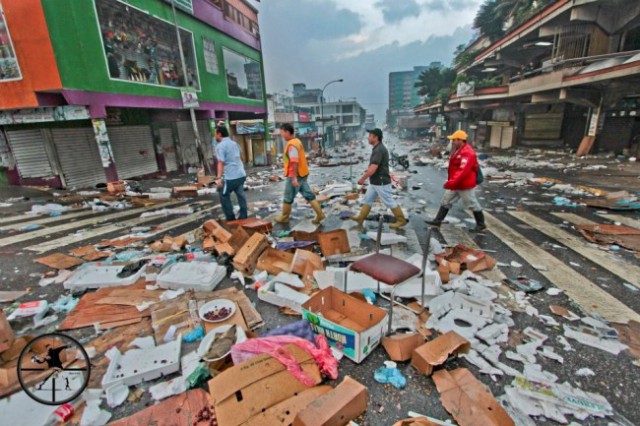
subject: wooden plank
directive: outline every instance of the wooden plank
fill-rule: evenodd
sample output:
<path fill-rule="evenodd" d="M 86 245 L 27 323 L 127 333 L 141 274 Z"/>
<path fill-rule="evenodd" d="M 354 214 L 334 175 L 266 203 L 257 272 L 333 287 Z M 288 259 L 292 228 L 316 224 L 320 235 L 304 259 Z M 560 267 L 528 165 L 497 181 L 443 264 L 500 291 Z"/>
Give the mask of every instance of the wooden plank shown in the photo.
<path fill-rule="evenodd" d="M 27 250 L 39 253 L 45 253 L 72 244 L 99 236 L 120 231 L 148 222 L 158 220 L 157 216 L 143 218 L 139 217 L 135 219 L 125 222 L 120 222 L 95 229 L 83 233 L 79 236 L 75 235 L 71 235 L 42 243 L 33 245 L 25 248 Z M 210 209 L 204 209 L 196 213 L 171 220 L 162 224 L 158 230 L 145 234 L 149 237 L 164 233 L 174 228 L 196 220 L 200 220 L 210 214 Z M 200 205 L 206 202 L 199 202 Z"/>
<path fill-rule="evenodd" d="M 640 288 L 640 267 L 626 262 L 617 261 L 604 252 L 596 248 L 589 247 L 583 237 L 575 236 L 561 229 L 556 225 L 545 221 L 527 212 L 513 212 L 512 210 L 509 214 L 564 245 L 571 250 L 585 257 L 626 281 Z M 595 223 L 581 217 L 572 213 L 554 213 L 554 215 L 577 225 L 587 225 Z"/>
<path fill-rule="evenodd" d="M 102 215 L 88 219 L 75 222 L 70 222 L 60 225 L 23 233 L 0 239 L 0 247 L 6 246 L 37 238 L 53 234 L 83 227 L 96 225 L 100 223 L 110 221 L 124 217 L 134 215 L 158 208 L 157 206 L 145 208 L 130 209 L 107 215 Z M 162 207 L 167 207 L 181 203 L 185 201 L 177 201 L 166 204 Z"/>
<path fill-rule="evenodd" d="M 602 214 L 598 213 L 598 216 L 609 221 L 614 222 L 619 222 L 623 225 L 640 230 L 640 220 L 636 220 L 632 218 L 626 216 L 614 214 Z"/>
<path fill-rule="evenodd" d="M 484 212 L 489 231 L 504 242 L 528 263 L 546 266 L 548 270 L 539 272 L 556 286 L 562 289 L 588 313 L 596 312 L 608 320 L 614 322 L 626 323 L 631 320 L 640 321 L 640 315 L 632 309 L 556 258 L 553 254 L 549 253 L 489 213 Z"/>

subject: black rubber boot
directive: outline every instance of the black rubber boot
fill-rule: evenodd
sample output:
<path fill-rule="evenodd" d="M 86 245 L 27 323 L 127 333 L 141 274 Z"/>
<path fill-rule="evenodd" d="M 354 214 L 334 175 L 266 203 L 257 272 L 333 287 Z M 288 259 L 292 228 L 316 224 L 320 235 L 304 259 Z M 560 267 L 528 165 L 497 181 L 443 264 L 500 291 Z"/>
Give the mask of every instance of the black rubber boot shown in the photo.
<path fill-rule="evenodd" d="M 476 227 L 470 230 L 473 232 L 481 232 L 487 229 L 485 222 L 484 215 L 482 211 L 474 211 L 473 213 L 476 223 Z"/>
<path fill-rule="evenodd" d="M 425 220 L 426 223 L 430 225 L 435 227 L 439 227 L 442 223 L 445 217 L 447 216 L 449 209 L 444 207 L 440 207 L 436 216 L 433 220 Z"/>

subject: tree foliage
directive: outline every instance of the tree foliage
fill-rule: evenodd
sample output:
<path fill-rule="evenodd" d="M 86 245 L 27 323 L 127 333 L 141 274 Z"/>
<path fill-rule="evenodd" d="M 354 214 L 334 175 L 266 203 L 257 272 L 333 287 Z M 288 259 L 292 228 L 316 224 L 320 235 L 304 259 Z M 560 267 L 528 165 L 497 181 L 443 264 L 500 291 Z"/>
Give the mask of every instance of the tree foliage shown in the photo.
<path fill-rule="evenodd" d="M 474 28 L 479 29 L 483 35 L 489 37 L 491 41 L 495 41 L 499 39 L 511 30 L 525 22 L 543 9 L 556 2 L 558 0 L 485 0 L 481 6 L 474 20 Z"/>
<path fill-rule="evenodd" d="M 451 87 L 457 76 L 455 70 L 445 67 L 432 66 L 421 73 L 417 81 L 414 85 L 418 90 L 418 94 L 425 97 L 427 102 L 439 99 L 440 100 L 445 101 L 450 97 Z"/>

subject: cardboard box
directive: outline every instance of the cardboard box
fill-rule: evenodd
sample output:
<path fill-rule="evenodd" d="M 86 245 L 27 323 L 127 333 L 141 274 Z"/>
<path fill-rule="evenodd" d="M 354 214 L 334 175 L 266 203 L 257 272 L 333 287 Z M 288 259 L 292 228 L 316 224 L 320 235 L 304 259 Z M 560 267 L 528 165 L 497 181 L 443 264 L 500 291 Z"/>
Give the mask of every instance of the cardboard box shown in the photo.
<path fill-rule="evenodd" d="M 303 313 L 303 318 L 307 320 L 316 334 L 326 336 L 331 346 L 343 352 L 346 357 L 358 363 L 365 359 L 381 341 L 387 327 L 388 315 L 386 311 L 362 301 L 339 290 L 334 287 L 329 287 L 315 294 L 307 302 L 302 305 Z"/>
<path fill-rule="evenodd" d="M 338 254 L 349 253 L 350 249 L 349 241 L 346 230 L 342 229 L 336 230 L 319 234 L 319 243 L 322 253 L 325 257 Z"/>
<path fill-rule="evenodd" d="M 428 342 L 414 350 L 412 357 L 411 365 L 421 373 L 430 376 L 433 372 L 434 368 L 444 363 L 451 354 L 467 353 L 470 348 L 470 343 L 454 331 L 450 331 Z"/>
<path fill-rule="evenodd" d="M 268 355 L 262 354 L 224 371 L 208 382 L 211 398 L 217 417 L 218 424 L 228 426 L 238 426 L 243 425 L 253 417 L 262 413 L 279 403 L 305 391 L 307 387 L 295 378 L 282 363 Z M 294 345 L 288 345 L 284 347 L 296 360 L 304 372 L 317 384 L 321 383 L 322 379 L 319 369 L 311 355 Z"/>
<path fill-rule="evenodd" d="M 306 408 L 299 412 L 294 421 L 292 426 L 342 426 L 347 424 L 365 411 L 367 407 L 367 390 L 365 386 L 346 375 L 344 380 L 333 390 L 319 397 L 309 404 Z"/>
<path fill-rule="evenodd" d="M 436 255 L 436 260 L 439 265 L 439 272 L 441 272 L 440 265 L 444 265 L 443 272 L 447 267 L 451 273 L 460 274 L 463 264 L 467 270 L 475 273 L 486 270 L 491 270 L 496 266 L 497 262 L 494 258 L 488 255 L 482 251 L 470 248 L 463 245 L 458 245 L 454 247 L 446 249 L 444 254 Z"/>
<path fill-rule="evenodd" d="M 407 334 L 398 334 L 382 338 L 382 345 L 386 351 L 390 359 L 394 361 L 406 361 L 411 360 L 414 349 L 415 349 L 424 343 L 424 337 L 419 333 L 411 333 Z"/>
<path fill-rule="evenodd" d="M 32 340 L 33 340 L 33 336 L 24 336 L 18 338 L 14 340 L 10 348 L 2 352 L 1 356 L 2 362 L 9 362 L 18 358 L 20 354 L 26 345 Z"/>
<path fill-rule="evenodd" d="M 252 275 L 255 270 L 259 258 L 264 251 L 270 246 L 267 237 L 264 235 L 259 233 L 255 233 L 250 238 L 235 255 L 232 263 L 235 268 L 246 276 Z"/>
<path fill-rule="evenodd" d="M 12 329 L 3 310 L 0 309 L 0 353 L 1 353 L 9 349 L 12 345 L 15 337 Z"/>
<path fill-rule="evenodd" d="M 107 190 L 110 194 L 114 194 L 125 193 L 126 191 L 126 183 L 123 181 L 116 181 L 112 182 L 108 182 L 107 185 Z"/>
<path fill-rule="evenodd" d="M 231 256 L 234 256 L 246 243 L 249 240 L 250 236 L 242 227 L 238 226 L 231 229 L 232 236 L 229 240 L 223 243 L 216 243 L 214 249 L 219 254 L 226 253 Z"/>
<path fill-rule="evenodd" d="M 440 370 L 433 375 L 433 379 L 440 396 L 440 400 L 445 408 L 461 426 L 479 425 L 488 426 L 515 426 L 514 422 L 509 415 L 482 383 L 477 380 L 469 370 L 460 368 L 452 371 Z"/>
<path fill-rule="evenodd" d="M 9 387 L 15 385 L 18 381 L 17 370 L 18 358 L 24 346 L 22 346 L 18 355 L 15 359 L 5 363 L 0 366 L 0 387 Z M 56 346 L 59 342 L 54 339 L 41 339 L 30 347 L 32 353 L 40 356 L 44 356 L 46 352 L 46 345 L 49 344 Z M 23 368 L 42 368 L 42 365 L 32 362 L 30 356 L 23 359 Z M 67 352 L 63 351 L 60 358 L 63 363 L 67 364 Z M 46 370 L 43 374 L 45 376 L 49 374 Z M 36 377 L 40 377 L 39 375 L 35 375 Z"/>
<path fill-rule="evenodd" d="M 199 184 L 207 186 L 214 182 L 215 178 L 214 176 L 200 175 L 198 175 L 197 179 Z"/>
<path fill-rule="evenodd" d="M 271 275 L 277 275 L 281 272 L 290 272 L 292 265 L 294 255 L 284 251 L 269 247 L 258 259 L 257 268 L 259 270 L 266 271 Z"/>
<path fill-rule="evenodd" d="M 175 187 L 173 188 L 173 192 L 177 195 L 181 197 L 188 197 L 193 198 L 198 196 L 197 190 L 199 189 L 195 186 L 183 186 L 179 187 Z"/>
<path fill-rule="evenodd" d="M 225 223 L 229 226 L 239 226 L 243 228 L 252 236 L 255 232 L 266 234 L 271 232 L 273 228 L 273 224 L 271 222 L 255 218 L 246 218 L 248 219 L 243 219 L 232 221 Z"/>
<path fill-rule="evenodd" d="M 282 402 L 251 418 L 244 426 L 286 425 L 291 425 L 298 413 L 308 406 L 311 402 L 332 390 L 333 388 L 329 386 L 318 386 L 308 389 Z"/>
<path fill-rule="evenodd" d="M 304 277 L 306 272 L 310 271 L 312 272 L 316 270 L 324 270 L 324 265 L 321 257 L 310 251 L 297 249 L 295 252 L 292 262 L 291 271 L 292 272 Z"/>
<path fill-rule="evenodd" d="M 206 235 L 212 236 L 216 242 L 227 242 L 232 238 L 232 233 L 226 229 L 221 226 L 217 221 L 213 220 L 207 220 L 203 225 L 203 229 Z"/>

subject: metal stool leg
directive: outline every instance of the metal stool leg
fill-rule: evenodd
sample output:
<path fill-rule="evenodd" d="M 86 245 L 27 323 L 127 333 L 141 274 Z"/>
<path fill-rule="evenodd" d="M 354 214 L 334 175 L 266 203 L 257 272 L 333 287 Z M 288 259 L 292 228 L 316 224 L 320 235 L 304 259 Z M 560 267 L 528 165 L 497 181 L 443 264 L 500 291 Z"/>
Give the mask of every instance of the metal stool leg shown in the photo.
<path fill-rule="evenodd" d="M 427 239 L 425 250 L 423 253 L 422 268 L 421 292 L 421 303 L 422 309 L 420 313 L 426 312 L 425 301 L 425 276 L 426 268 L 430 249 L 430 245 L 431 233 L 432 231 L 430 227 L 427 232 L 426 240 Z"/>
<path fill-rule="evenodd" d="M 394 302 L 395 286 L 394 286 L 391 291 L 391 301 L 389 309 L 389 315 L 388 326 L 387 335 L 390 335 L 392 332 L 392 326 L 393 312 Z"/>

